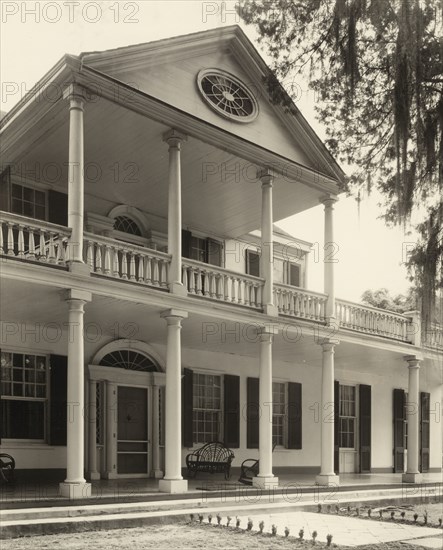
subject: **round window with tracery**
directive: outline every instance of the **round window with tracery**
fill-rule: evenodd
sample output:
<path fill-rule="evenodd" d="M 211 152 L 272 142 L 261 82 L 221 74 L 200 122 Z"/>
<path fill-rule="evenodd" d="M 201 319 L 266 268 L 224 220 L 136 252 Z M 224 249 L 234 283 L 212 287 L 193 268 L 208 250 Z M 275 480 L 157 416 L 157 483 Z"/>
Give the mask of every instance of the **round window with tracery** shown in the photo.
<path fill-rule="evenodd" d="M 244 83 L 234 76 L 229 73 L 216 69 L 206 69 L 199 72 L 197 78 L 197 82 L 200 93 L 206 102 L 217 112 L 224 117 L 240 122 L 250 122 L 255 119 L 258 114 L 258 104 L 253 94 Z"/>

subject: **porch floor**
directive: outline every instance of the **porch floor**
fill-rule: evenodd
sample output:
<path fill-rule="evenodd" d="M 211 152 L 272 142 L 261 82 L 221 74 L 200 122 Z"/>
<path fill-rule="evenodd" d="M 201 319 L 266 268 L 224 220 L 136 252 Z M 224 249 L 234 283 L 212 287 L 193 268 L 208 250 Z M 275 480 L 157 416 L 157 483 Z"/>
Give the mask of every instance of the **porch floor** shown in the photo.
<path fill-rule="evenodd" d="M 92 481 L 92 498 L 72 501 L 58 495 L 59 481 L 36 480 L 17 481 L 13 483 L 3 484 L 0 488 L 0 503 L 2 508 L 23 508 L 88 504 L 130 502 L 140 502 L 197 499 L 207 502 L 208 498 L 231 497 L 250 495 L 251 501 L 258 492 L 255 488 L 238 483 L 236 474 L 232 475 L 231 480 L 225 481 L 222 475 L 205 476 L 199 473 L 196 479 L 188 480 L 188 492 L 179 494 L 170 494 L 159 492 L 157 479 L 130 478 Z M 405 496 L 428 498 L 441 496 L 443 488 L 443 473 L 424 473 L 422 483 L 414 485 L 402 483 L 402 474 L 340 474 L 340 487 L 320 487 L 315 484 L 315 474 L 279 474 L 279 486 L 273 492 L 277 496 L 312 493 L 313 495 L 323 493 L 352 492 L 374 490 L 403 489 Z"/>

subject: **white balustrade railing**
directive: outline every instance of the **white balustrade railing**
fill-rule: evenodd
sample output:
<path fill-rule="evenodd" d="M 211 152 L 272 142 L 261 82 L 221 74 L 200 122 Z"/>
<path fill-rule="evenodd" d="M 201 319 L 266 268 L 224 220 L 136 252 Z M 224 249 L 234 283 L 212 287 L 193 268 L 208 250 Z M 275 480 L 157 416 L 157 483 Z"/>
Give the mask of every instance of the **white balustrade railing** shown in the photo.
<path fill-rule="evenodd" d="M 391 312 L 385 310 L 341 300 L 336 300 L 336 317 L 341 327 L 363 332 L 369 334 L 373 334 L 391 338 L 406 342 L 411 340 L 410 326 L 411 320 L 408 316 Z"/>
<path fill-rule="evenodd" d="M 70 234 L 70 230 L 66 227 L 6 212 L 1 212 L 0 217 L 1 230 L 0 231 L 0 254 L 13 258 L 17 258 L 22 260 L 37 261 L 55 265 L 65 266 L 67 259 L 67 245 Z"/>
<path fill-rule="evenodd" d="M 327 295 L 292 286 L 280 284 L 274 284 L 274 303 L 277 308 L 279 313 L 295 317 L 309 319 L 321 322 L 325 322 L 325 308 Z"/>
<path fill-rule="evenodd" d="M 423 322 L 422 329 L 422 341 L 424 347 L 439 349 L 443 349 L 443 326 L 433 323 L 427 325 L 427 327 Z"/>
<path fill-rule="evenodd" d="M 188 259 L 183 259 L 182 274 L 182 281 L 189 294 L 199 296 L 230 303 L 256 308 L 262 308 L 262 291 L 264 282 L 261 278 L 239 273 L 215 266 Z"/>
<path fill-rule="evenodd" d="M 123 242 L 89 233 L 84 233 L 85 244 L 84 249 L 84 262 L 91 267 L 91 272 L 102 275 L 122 280 L 127 280 L 156 287 L 167 288 L 168 270 L 170 259 L 169 255 L 155 250 Z"/>

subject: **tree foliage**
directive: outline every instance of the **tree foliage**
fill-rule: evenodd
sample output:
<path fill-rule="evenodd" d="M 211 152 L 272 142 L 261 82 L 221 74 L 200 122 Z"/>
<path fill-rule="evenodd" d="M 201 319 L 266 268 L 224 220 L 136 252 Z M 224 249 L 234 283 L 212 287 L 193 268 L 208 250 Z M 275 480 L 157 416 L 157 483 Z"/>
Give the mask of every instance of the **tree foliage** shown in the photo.
<path fill-rule="evenodd" d="M 362 295 L 361 299 L 364 304 L 374 307 L 400 313 L 403 313 L 415 310 L 416 306 L 416 301 L 415 296 L 412 290 L 407 295 L 399 294 L 393 297 L 386 288 L 381 288 L 376 290 L 366 290 Z"/>
<path fill-rule="evenodd" d="M 418 241 L 407 263 L 411 277 L 418 283 L 424 315 L 432 317 L 436 291 L 443 286 L 442 275 L 443 246 L 442 242 L 443 124 L 443 83 L 442 10 L 441 0 L 273 0 L 269 2 L 257 0 L 243 0 L 237 9 L 245 23 L 254 25 L 258 31 L 260 40 L 273 61 L 272 72 L 265 80 L 274 101 L 286 102 L 287 94 L 276 85 L 276 79 L 285 82 L 299 74 L 306 76 L 318 99 L 316 106 L 317 115 L 327 132 L 326 144 L 334 156 L 349 166 L 351 172 L 347 186 L 350 192 L 370 192 L 374 185 L 381 193 L 384 201 L 382 215 L 388 224 L 417 222 Z"/>

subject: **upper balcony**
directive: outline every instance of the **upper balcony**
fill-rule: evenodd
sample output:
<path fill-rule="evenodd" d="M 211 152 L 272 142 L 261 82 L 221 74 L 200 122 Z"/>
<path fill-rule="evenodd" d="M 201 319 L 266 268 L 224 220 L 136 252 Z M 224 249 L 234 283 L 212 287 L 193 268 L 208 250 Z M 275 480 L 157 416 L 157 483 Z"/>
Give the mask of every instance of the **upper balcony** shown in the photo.
<path fill-rule="evenodd" d="M 169 254 L 148 247 L 121 241 L 117 239 L 85 232 L 84 239 L 83 259 L 90 269 L 91 276 L 120 281 L 126 284 L 146 286 L 168 293 L 168 274 L 171 258 Z M 67 270 L 70 230 L 63 226 L 33 219 L 15 214 L 1 212 L 0 250 L 3 260 L 17 261 Z M 183 257 L 182 270 L 182 281 L 189 297 L 196 300 L 218 302 L 259 312 L 263 310 L 263 278 Z M 412 315 L 404 315 L 343 300 L 337 298 L 335 317 L 340 329 L 383 338 L 393 341 L 418 344 L 415 336 L 417 332 L 416 317 Z M 327 295 L 287 284 L 276 283 L 274 287 L 274 302 L 277 308 L 279 317 L 298 319 L 319 325 L 326 325 L 326 307 Z M 428 349 L 443 350 L 443 328 L 438 325 L 433 325 L 421 333 L 421 344 Z"/>

